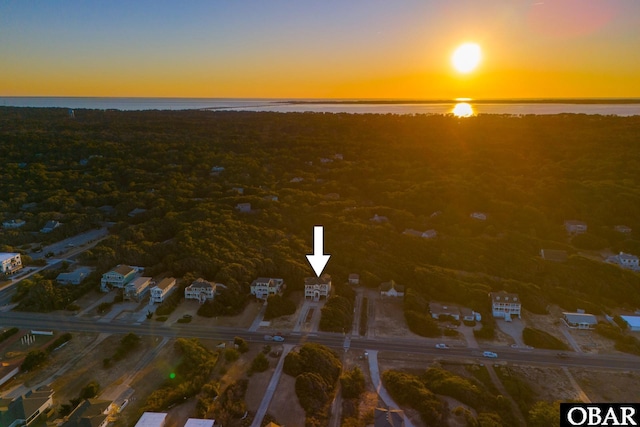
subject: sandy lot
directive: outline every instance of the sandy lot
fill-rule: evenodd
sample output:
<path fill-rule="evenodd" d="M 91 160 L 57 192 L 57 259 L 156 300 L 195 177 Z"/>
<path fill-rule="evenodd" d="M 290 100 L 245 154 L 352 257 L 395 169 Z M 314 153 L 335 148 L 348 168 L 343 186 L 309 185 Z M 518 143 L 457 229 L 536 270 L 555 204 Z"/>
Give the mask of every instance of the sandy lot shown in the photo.
<path fill-rule="evenodd" d="M 640 373 L 636 372 L 626 372 L 577 369 L 572 368 L 570 371 L 580 386 L 584 391 L 592 402 L 617 402 L 640 403 Z"/>
<path fill-rule="evenodd" d="M 300 405 L 297 397 L 295 393 L 295 378 L 283 373 L 280 379 L 267 413 L 273 416 L 280 425 L 291 426 L 300 426 L 304 424 L 305 414 L 304 410 Z"/>
<path fill-rule="evenodd" d="M 400 337 L 410 337 L 421 338 L 409 330 L 404 319 L 403 308 L 403 302 L 402 298 L 395 298 L 389 297 L 383 298 L 369 299 L 369 304 L 374 304 L 375 316 L 375 321 L 374 329 L 376 337 L 385 337 L 389 336 Z"/>
<path fill-rule="evenodd" d="M 223 316 L 211 318 L 202 317 L 197 315 L 197 311 L 200 306 L 199 302 L 192 300 L 184 300 L 169 317 L 164 323 L 168 325 L 175 323 L 186 314 L 192 315 L 191 324 L 207 326 L 219 326 L 228 327 L 249 328 L 259 312 L 261 307 L 261 303 L 252 301 L 247 305 L 241 314 L 234 316 Z"/>
<path fill-rule="evenodd" d="M 297 320 L 300 314 L 300 311 L 303 305 L 304 300 L 303 291 L 296 291 L 290 293 L 288 297 L 290 299 L 295 303 L 297 308 L 295 313 L 288 316 L 284 316 L 274 319 L 270 320 L 270 325 L 261 329 L 262 330 L 292 330 L 295 326 Z"/>

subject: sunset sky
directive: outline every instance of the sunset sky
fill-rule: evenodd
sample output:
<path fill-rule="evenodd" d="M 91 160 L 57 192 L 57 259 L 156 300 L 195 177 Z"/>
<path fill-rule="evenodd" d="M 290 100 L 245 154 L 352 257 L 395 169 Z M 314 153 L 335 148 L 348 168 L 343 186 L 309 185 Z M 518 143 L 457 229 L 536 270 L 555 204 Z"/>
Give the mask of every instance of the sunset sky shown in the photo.
<path fill-rule="evenodd" d="M 0 96 L 237 97 L 264 98 L 377 98 L 412 99 L 493 98 L 640 97 L 640 0 L 455 0 L 327 0 L 323 1 L 289 0 L 194 0 L 183 2 L 156 0 L 118 1 L 45 1 L 7 0 L 0 3 Z M 464 42 L 475 42 L 482 48 L 482 60 L 476 69 L 466 74 L 458 73 L 451 64 L 451 54 Z"/>

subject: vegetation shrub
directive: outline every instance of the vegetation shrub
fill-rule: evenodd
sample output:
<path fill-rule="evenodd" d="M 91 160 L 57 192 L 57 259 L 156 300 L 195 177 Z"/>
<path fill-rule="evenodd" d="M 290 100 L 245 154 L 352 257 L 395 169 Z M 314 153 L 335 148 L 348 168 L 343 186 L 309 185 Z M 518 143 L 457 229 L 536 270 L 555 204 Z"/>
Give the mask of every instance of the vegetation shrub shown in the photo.
<path fill-rule="evenodd" d="M 305 413 L 312 414 L 319 414 L 329 400 L 331 388 L 323 379 L 319 374 L 311 372 L 304 372 L 296 377 L 295 386 L 295 390 L 300 404 L 305 411 Z"/>
<path fill-rule="evenodd" d="M 442 425 L 445 412 L 444 406 L 432 392 L 417 378 L 409 374 L 404 373 L 397 371 L 391 370 L 383 372 L 382 379 L 385 386 L 395 401 L 401 405 L 406 405 L 418 411 L 423 421 L 427 425 Z"/>
<path fill-rule="evenodd" d="M 20 370 L 23 372 L 32 370 L 44 364 L 47 359 L 47 353 L 41 350 L 33 350 L 28 353 L 20 367 Z"/>
<path fill-rule="evenodd" d="M 235 346 L 240 353 L 245 353 L 249 351 L 249 347 L 247 342 L 245 339 L 236 336 L 233 341 Z"/>
<path fill-rule="evenodd" d="M 358 399 L 365 389 L 365 381 L 364 376 L 361 370 L 356 366 L 350 371 L 344 373 L 340 378 L 342 394 L 343 398 L 348 399 Z"/>
<path fill-rule="evenodd" d="M 346 332 L 351 330 L 353 319 L 353 304 L 347 298 L 340 296 L 333 296 L 328 299 L 321 311 L 321 317 L 319 325 L 320 330 L 331 332 Z"/>
<path fill-rule="evenodd" d="M 45 352 L 50 353 L 65 343 L 71 340 L 72 338 L 72 334 L 70 333 L 65 333 L 59 337 L 50 344 L 47 347 Z"/>
<path fill-rule="evenodd" d="M 522 334 L 524 343 L 530 347 L 555 350 L 567 350 L 568 346 L 557 338 L 544 331 L 533 328 L 525 327 Z"/>
<path fill-rule="evenodd" d="M 269 367 L 269 362 L 267 358 L 263 352 L 259 352 L 256 356 L 252 362 L 250 369 L 250 372 L 262 372 L 266 371 Z"/>
<path fill-rule="evenodd" d="M 192 318 L 186 318 L 182 317 L 184 318 L 179 318 L 177 321 L 177 323 L 186 324 L 191 322 L 192 320 Z"/>
<path fill-rule="evenodd" d="M 295 303 L 291 300 L 287 298 L 280 295 L 273 295 L 268 298 L 267 306 L 264 317 L 265 320 L 270 320 L 279 317 L 294 314 L 297 308 Z"/>
<path fill-rule="evenodd" d="M 136 350 L 139 346 L 141 341 L 140 337 L 133 333 L 127 333 L 120 341 L 119 345 L 117 346 L 112 358 L 113 361 L 119 361 L 124 359 L 128 355 Z"/>
<path fill-rule="evenodd" d="M 18 328 L 14 327 L 11 328 L 6 330 L 0 334 L 0 342 L 7 340 L 10 337 L 16 334 L 19 330 Z"/>
<path fill-rule="evenodd" d="M 224 350 L 224 357 L 225 361 L 229 362 L 233 362 L 239 359 L 240 355 L 239 351 L 233 348 L 228 348 Z"/>

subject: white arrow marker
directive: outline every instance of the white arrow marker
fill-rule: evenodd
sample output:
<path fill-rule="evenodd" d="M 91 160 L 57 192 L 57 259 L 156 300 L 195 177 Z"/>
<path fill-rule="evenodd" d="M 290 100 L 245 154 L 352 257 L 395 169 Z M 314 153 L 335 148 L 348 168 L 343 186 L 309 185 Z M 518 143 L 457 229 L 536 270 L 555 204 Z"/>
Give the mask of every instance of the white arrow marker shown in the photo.
<path fill-rule="evenodd" d="M 313 238 L 314 253 L 311 255 L 306 255 L 309 262 L 317 276 L 320 277 L 331 255 L 325 255 L 323 252 L 323 226 L 314 226 L 314 240 Z"/>

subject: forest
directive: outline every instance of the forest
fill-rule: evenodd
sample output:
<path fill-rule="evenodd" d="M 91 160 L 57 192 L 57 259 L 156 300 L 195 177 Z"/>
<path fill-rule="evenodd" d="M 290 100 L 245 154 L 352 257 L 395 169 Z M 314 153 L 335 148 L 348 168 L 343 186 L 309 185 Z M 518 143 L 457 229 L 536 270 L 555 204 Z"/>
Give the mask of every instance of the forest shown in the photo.
<path fill-rule="evenodd" d="M 146 275 L 195 276 L 227 285 L 225 304 L 207 307 L 207 315 L 233 313 L 242 308 L 252 280 L 259 276 L 284 278 L 288 291 L 302 289 L 304 277 L 314 275 L 304 255 L 312 252 L 312 226 L 324 225 L 325 252 L 332 255 L 326 269 L 336 283 L 345 282 L 349 273 L 359 273 L 363 285 L 373 287 L 392 279 L 408 288 L 410 317 L 429 300 L 453 301 L 487 314 L 489 291 L 519 292 L 524 308 L 543 314 L 550 303 L 570 311 L 580 308 L 597 313 L 617 307 L 632 309 L 640 307 L 640 274 L 601 262 L 593 256 L 603 250 L 640 255 L 640 144 L 640 118 L 584 115 L 517 116 L 483 115 L 464 119 L 446 115 L 396 115 L 250 112 L 77 110 L 71 118 L 66 109 L 0 108 L 0 221 L 25 220 L 23 228 L 0 230 L 0 251 L 28 253 L 41 245 L 108 223 L 110 236 L 82 256 L 81 263 L 96 266 L 95 287 L 100 274 L 121 263 L 146 267 Z M 589 224 L 587 234 L 573 237 L 566 234 L 564 220 L 580 220 Z M 569 259 L 559 264 L 539 257 L 542 248 L 566 250 Z M 437 238 L 427 239 L 402 234 L 405 229 L 437 230 Z M 48 220 L 59 220 L 63 225 L 47 235 L 38 232 Z M 470 218 L 471 212 L 484 212 L 487 220 Z M 615 225 L 629 226 L 631 233 L 618 233 Z M 374 214 L 388 218 L 386 222 L 370 221 Z M 235 208 L 250 202 L 249 212 Z M 47 292 L 56 293 L 55 286 L 43 286 Z"/>

